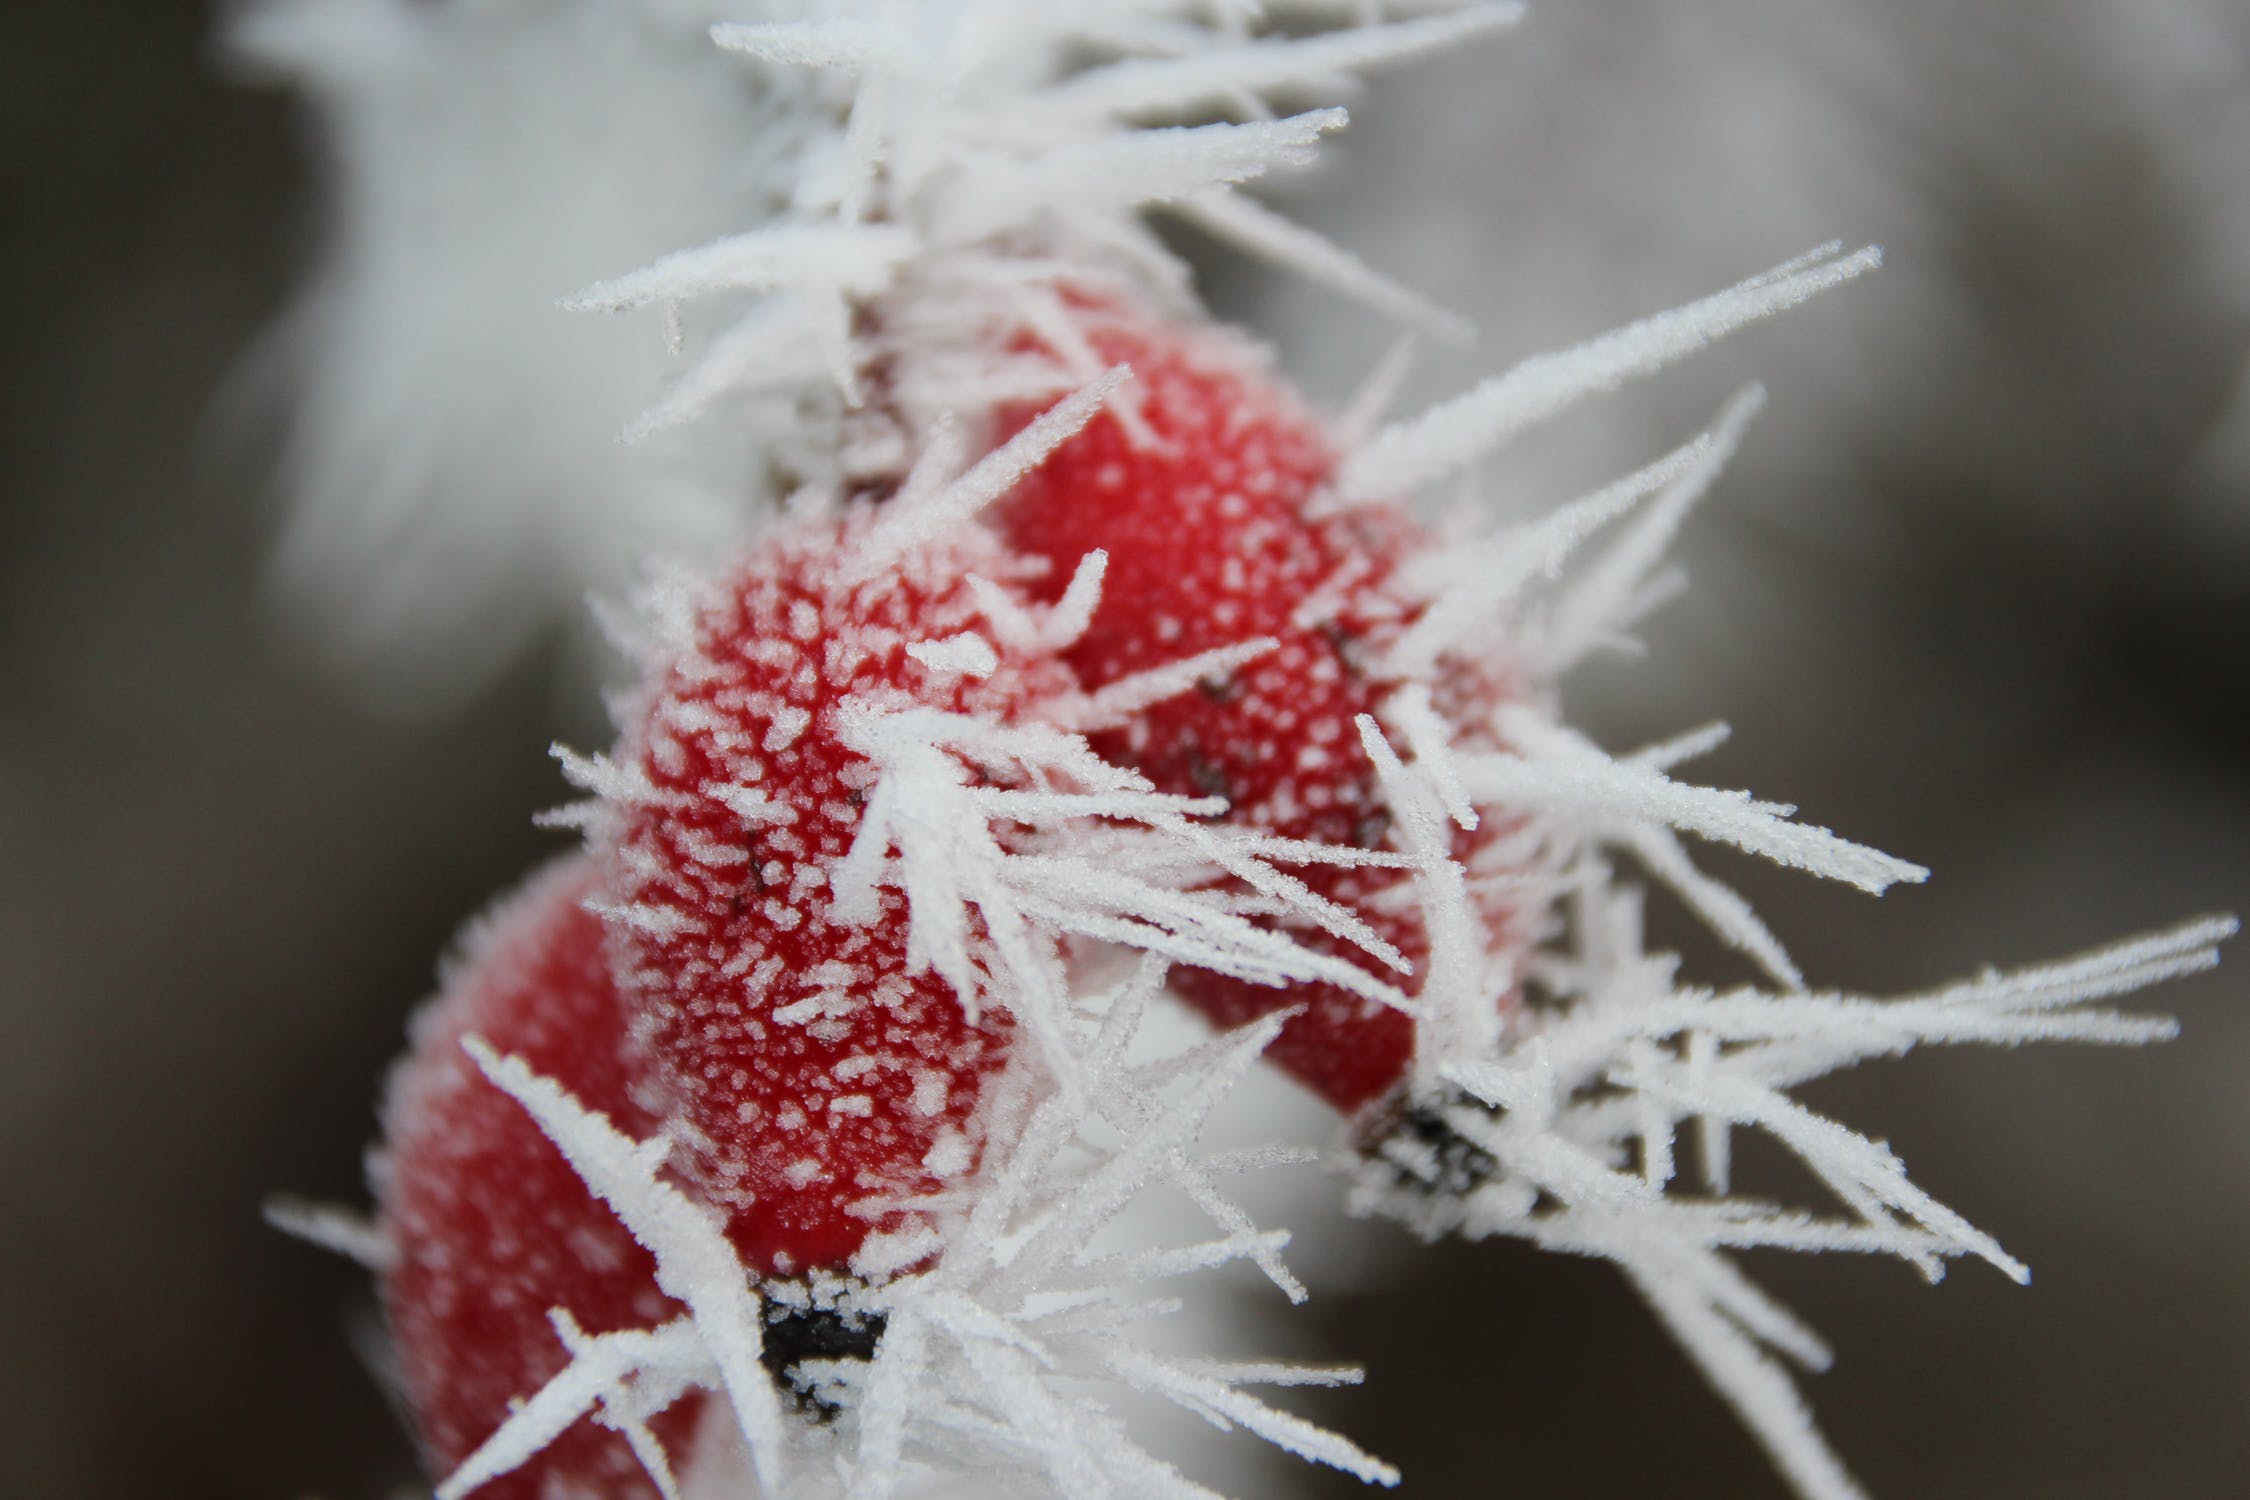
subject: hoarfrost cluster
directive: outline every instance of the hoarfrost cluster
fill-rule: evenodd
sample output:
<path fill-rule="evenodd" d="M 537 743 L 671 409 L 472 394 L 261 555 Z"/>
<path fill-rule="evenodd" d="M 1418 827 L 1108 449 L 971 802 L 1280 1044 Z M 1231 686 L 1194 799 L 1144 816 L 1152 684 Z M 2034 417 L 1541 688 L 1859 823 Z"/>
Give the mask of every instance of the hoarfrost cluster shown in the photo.
<path fill-rule="evenodd" d="M 290 1223 L 378 1266 L 438 1494 L 820 1495 L 1209 1493 L 1126 1425 L 1120 1394 L 1151 1396 L 1377 1484 L 1399 1472 L 1248 1388 L 1349 1382 L 1353 1372 L 1151 1350 L 1132 1335 L 1170 1305 L 1150 1283 L 1248 1262 L 1292 1302 L 1307 1294 L 1221 1181 L 1299 1154 L 1199 1149 L 1206 1115 L 1252 1066 L 1286 1070 L 1344 1116 L 1325 1157 L 1353 1207 L 1426 1236 L 1510 1237 L 1615 1263 L 1806 1497 L 1861 1493 L 1817 1432 L 1788 1367 L 1823 1368 L 1826 1346 L 1734 1263 L 1752 1247 L 1894 1255 L 1933 1279 L 1963 1254 L 2024 1276 L 2003 1248 L 1912 1184 L 1890 1151 L 1807 1107 L 1798 1085 L 1921 1044 L 2148 1043 L 2171 1031 L 2116 999 L 2211 964 L 2232 923 L 2211 919 L 2065 961 L 1886 1001 L 1811 988 L 1775 933 L 1689 852 L 1708 841 L 1873 893 L 1927 873 L 1751 796 L 1678 775 L 1725 727 L 1611 754 L 1564 721 L 1558 677 L 1632 637 L 1677 586 L 1666 551 L 1764 400 L 1747 390 L 1699 438 L 1538 520 L 1492 528 L 1479 463 L 1554 415 L 1874 269 L 1878 252 L 1825 245 L 1700 300 L 1506 371 L 1415 415 L 1386 416 L 1395 362 L 1335 421 L 1311 413 L 1253 344 L 1208 322 L 1151 209 L 1443 339 L 1465 325 L 1249 195 L 1244 185 L 1310 160 L 1352 77 L 1506 28 L 1514 5 L 1283 3 L 565 5 L 272 1 L 240 33 L 329 102 L 358 213 L 315 301 L 284 565 L 317 582 L 356 573 L 333 628 L 357 656 L 458 643 L 441 694 L 499 660 L 555 596 L 616 578 L 644 547 L 672 555 L 611 622 L 636 671 L 608 754 L 561 753 L 588 846 L 470 944 L 393 1088 L 374 1226 L 293 1212 Z M 497 269 L 425 257 L 387 221 L 445 190 L 365 138 L 487 67 L 524 84 L 479 106 L 525 131 L 580 107 L 533 85 L 555 48 L 604 101 L 576 177 L 620 184 L 572 254 L 470 234 Z M 575 355 L 551 361 L 555 389 L 475 390 L 431 404 L 362 358 L 356 325 L 399 306 L 575 267 L 581 251 L 616 254 L 567 303 L 633 349 L 591 382 Z M 1766 976 L 1764 988 L 1707 989 L 1642 941 L 1642 880 L 1677 899 Z M 1730 1141 L 1763 1131 L 1803 1164 L 1827 1201 L 1797 1208 L 1733 1194 Z M 568 432 L 552 470 L 437 508 L 528 421 Z M 1120 1249 L 1149 1194 L 1192 1202 L 1209 1239 Z M 1183 1054 L 1135 1050 L 1150 1008 L 1182 1002 L 1220 1030 Z M 563 1252 L 518 1242 L 535 1221 Z"/>

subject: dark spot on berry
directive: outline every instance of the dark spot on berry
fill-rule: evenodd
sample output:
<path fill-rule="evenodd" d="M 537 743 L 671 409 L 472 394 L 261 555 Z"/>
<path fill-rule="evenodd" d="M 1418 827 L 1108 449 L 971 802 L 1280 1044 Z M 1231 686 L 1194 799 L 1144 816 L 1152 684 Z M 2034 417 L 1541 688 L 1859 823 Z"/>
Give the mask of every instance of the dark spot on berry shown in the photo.
<path fill-rule="evenodd" d="M 1224 704 L 1233 701 L 1241 696 L 1243 690 L 1238 674 L 1229 672 L 1219 676 L 1206 676 L 1197 680 L 1196 686 L 1205 698 L 1214 703 Z"/>
<path fill-rule="evenodd" d="M 1315 627 L 1316 631 L 1330 646 L 1349 677 L 1356 680 L 1365 678 L 1365 670 L 1358 658 L 1358 634 L 1350 630 L 1340 622 L 1331 618 L 1319 622 Z"/>
<path fill-rule="evenodd" d="M 1355 820 L 1352 829 L 1352 842 L 1354 847 L 1371 850 L 1382 848 L 1392 824 L 1392 816 L 1386 804 L 1376 803 L 1366 807 Z"/>
<path fill-rule="evenodd" d="M 1458 1098 L 1428 1099 L 1399 1105 L 1379 1116 L 1363 1137 L 1368 1157 L 1389 1167 L 1398 1185 L 1432 1197 L 1461 1198 L 1503 1175 L 1498 1161 L 1489 1152 L 1460 1134 L 1447 1118 L 1448 1107 L 1474 1102 Z"/>
<path fill-rule="evenodd" d="M 1199 748 L 1191 746 L 1184 752 L 1189 783 L 1200 796 L 1225 798 L 1230 804 L 1235 800 L 1230 781 L 1222 767 L 1203 756 Z"/>
<path fill-rule="evenodd" d="M 760 1359 L 780 1392 L 794 1399 L 801 1413 L 822 1424 L 833 1420 L 839 1409 L 799 1367 L 806 1361 L 873 1360 L 887 1323 L 882 1314 L 816 1306 L 779 1306 L 768 1302 Z"/>

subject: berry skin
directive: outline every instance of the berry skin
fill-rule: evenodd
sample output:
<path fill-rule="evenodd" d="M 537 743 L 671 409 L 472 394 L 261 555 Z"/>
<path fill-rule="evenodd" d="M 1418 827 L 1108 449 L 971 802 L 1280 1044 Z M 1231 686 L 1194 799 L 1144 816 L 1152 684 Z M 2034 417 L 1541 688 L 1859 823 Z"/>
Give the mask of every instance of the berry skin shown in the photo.
<path fill-rule="evenodd" d="M 1323 519 L 1306 515 L 1307 504 L 1337 461 L 1318 423 L 1245 345 L 1217 329 L 1183 327 L 1097 307 L 1083 312 L 1083 329 L 1102 361 L 1131 364 L 1130 394 L 1152 441 L 1138 441 L 1127 423 L 1106 412 L 1055 452 L 1004 501 L 998 522 L 1012 545 L 1056 564 L 1051 580 L 1096 546 L 1110 558 L 1099 608 L 1067 659 L 1089 689 L 1165 661 L 1263 636 L 1279 646 L 1220 680 L 1147 709 L 1132 725 L 1094 740 L 1104 754 L 1143 773 L 1164 791 L 1228 797 L 1231 820 L 1290 837 L 1364 848 L 1384 848 L 1388 819 L 1353 720 L 1378 710 L 1389 686 L 1369 676 L 1376 648 L 1412 618 L 1389 588 L 1395 570 L 1425 542 L 1414 522 L 1396 507 L 1360 506 Z M 1216 1025 L 1229 1028 L 1287 1005 L 1305 1005 L 1265 1055 L 1343 1111 L 1355 1112 L 1396 1089 L 1413 1059 L 1414 1025 L 1403 1013 L 1324 982 L 1277 990 L 1194 969 L 1174 975 L 1177 992 Z M 1393 870 L 1314 867 L 1301 872 L 1312 889 L 1351 908 L 1420 970 L 1428 950 L 1422 923 L 1410 904 L 1380 899 L 1405 877 Z M 1306 944 L 1374 962 L 1322 932 L 1302 931 Z M 1491 686 L 1451 683 L 1440 696 L 1487 701 Z M 1013 409 L 999 415 L 1002 437 L 1036 413 Z M 1456 839 L 1456 857 L 1474 853 L 1475 835 Z"/>
<path fill-rule="evenodd" d="M 627 718 L 618 767 L 628 780 L 598 841 L 612 914 L 612 959 L 656 1068 L 657 1101 L 689 1127 L 677 1163 L 725 1213 L 745 1263 L 769 1275 L 843 1269 L 870 1233 L 903 1227 L 902 1215 L 854 1212 L 865 1198 L 924 1195 L 974 1164 L 980 1089 L 1008 1057 L 1015 1027 L 1005 1009 L 987 1003 L 972 1018 L 950 984 L 933 971 L 909 972 L 905 898 L 885 889 L 878 920 L 859 926 L 834 916 L 828 871 L 851 848 L 875 768 L 845 744 L 838 715 L 848 703 L 1010 716 L 1075 685 L 1061 664 L 1000 650 L 983 678 L 926 667 L 907 648 L 981 628 L 967 573 L 1004 585 L 1026 569 L 987 535 L 973 529 L 854 582 L 844 564 L 871 524 L 864 510 L 842 523 L 806 522 L 766 540 L 704 596 Z"/>
<path fill-rule="evenodd" d="M 381 1287 L 402 1385 L 431 1473 L 450 1473 L 508 1416 L 511 1402 L 534 1395 L 569 1359 L 547 1313 L 564 1307 L 589 1334 L 661 1323 L 681 1311 L 655 1284 L 653 1261 L 514 1100 L 487 1081 L 459 1045 L 471 1032 L 568 1088 L 577 1099 L 637 1136 L 653 1133 L 657 1123 L 634 1104 L 627 1017 L 609 973 L 602 922 L 582 907 L 594 884 L 591 863 L 581 859 L 552 865 L 471 928 L 435 999 L 414 1022 L 412 1050 L 391 1076 L 383 1112 L 385 1144 L 370 1161 L 381 1226 L 396 1253 Z M 533 1500 L 564 1492 L 637 1500 L 657 1493 L 623 1438 L 583 1419 L 522 1467 L 478 1489 L 479 1500 Z M 683 1454 L 703 1398 L 692 1393 L 655 1420 L 654 1430 L 677 1462 Z"/>

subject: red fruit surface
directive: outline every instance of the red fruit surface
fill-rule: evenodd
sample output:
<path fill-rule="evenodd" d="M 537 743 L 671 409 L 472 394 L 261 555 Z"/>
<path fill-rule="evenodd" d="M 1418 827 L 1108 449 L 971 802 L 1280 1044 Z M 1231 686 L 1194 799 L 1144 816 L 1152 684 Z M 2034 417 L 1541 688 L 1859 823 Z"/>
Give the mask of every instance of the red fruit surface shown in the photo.
<path fill-rule="evenodd" d="M 731 1237 L 753 1267 L 780 1274 L 843 1266 L 871 1231 L 896 1227 L 899 1216 L 854 1213 L 863 1199 L 928 1193 L 974 1158 L 975 1112 L 983 1083 L 1005 1061 L 1015 1028 L 1005 1011 L 987 1004 L 974 1022 L 945 978 L 908 971 L 905 898 L 885 890 L 881 919 L 859 926 L 832 918 L 827 870 L 851 848 L 875 768 L 839 738 L 837 711 L 848 699 L 1006 716 L 1073 685 L 1054 659 L 1024 660 L 1001 647 L 997 669 L 982 679 L 934 673 L 906 654 L 912 644 L 985 628 L 963 575 L 1006 581 L 1025 565 L 974 529 L 942 553 L 925 549 L 859 583 L 845 576 L 842 559 L 868 526 L 864 515 L 842 524 L 805 524 L 765 541 L 706 596 L 627 721 L 618 763 L 648 789 L 620 800 L 604 842 L 605 886 L 617 909 L 611 951 L 668 1104 L 695 1132 L 679 1163 L 729 1215 Z M 745 797 L 763 798 L 773 813 L 745 816 Z"/>
<path fill-rule="evenodd" d="M 1088 630 L 1067 658 L 1089 689 L 1190 654 L 1266 636 L 1279 646 L 1205 689 L 1157 704 L 1095 744 L 1168 791 L 1230 798 L 1229 820 L 1297 838 L 1368 848 L 1384 848 L 1388 821 L 1353 721 L 1378 708 L 1388 688 L 1367 676 L 1375 648 L 1410 617 L 1388 590 L 1395 568 L 1425 542 L 1413 520 L 1396 507 L 1362 506 L 1316 520 L 1305 509 L 1337 461 L 1320 425 L 1249 346 L 1212 327 L 1186 327 L 1097 307 L 1084 312 L 1084 330 L 1102 360 L 1132 365 L 1129 394 L 1154 441 L 1138 440 L 1129 424 L 1107 411 L 1046 459 L 1002 504 L 998 523 L 1013 546 L 1051 561 L 1056 581 L 1095 547 L 1109 553 L 1102 597 Z M 1412 1061 L 1413 1025 L 1403 1013 L 1327 983 L 1274 989 L 1199 970 L 1179 970 L 1174 987 L 1213 1023 L 1227 1028 L 1288 1005 L 1305 1005 L 1265 1054 L 1343 1111 L 1355 1111 L 1394 1089 Z M 1428 949 L 1419 915 L 1378 898 L 1404 878 L 1396 871 L 1315 867 L 1302 872 L 1315 891 L 1348 905 L 1419 968 Z M 1375 961 L 1314 929 L 1298 934 L 1310 945 L 1353 956 L 1377 974 Z M 1036 411 L 1002 412 L 1001 437 L 1021 427 Z"/>
<path fill-rule="evenodd" d="M 568 1361 L 547 1312 L 564 1306 L 590 1334 L 660 1323 L 681 1311 L 655 1285 L 653 1262 L 515 1101 L 487 1080 L 459 1045 L 468 1032 L 517 1057 L 631 1134 L 648 1135 L 656 1124 L 633 1104 L 626 1015 L 609 974 L 602 923 L 581 906 L 593 883 L 592 865 L 581 858 L 548 868 L 471 928 L 436 997 L 414 1022 L 412 1051 L 392 1074 L 383 1111 L 386 1143 L 371 1163 L 381 1225 L 397 1254 L 381 1285 L 401 1381 L 431 1473 L 447 1474 Z M 657 1493 L 622 1437 L 582 1420 L 524 1466 L 477 1491 L 490 1500 L 538 1500 L 561 1492 L 638 1500 Z M 656 1421 L 658 1436 L 678 1460 L 702 1398 L 691 1394 Z"/>

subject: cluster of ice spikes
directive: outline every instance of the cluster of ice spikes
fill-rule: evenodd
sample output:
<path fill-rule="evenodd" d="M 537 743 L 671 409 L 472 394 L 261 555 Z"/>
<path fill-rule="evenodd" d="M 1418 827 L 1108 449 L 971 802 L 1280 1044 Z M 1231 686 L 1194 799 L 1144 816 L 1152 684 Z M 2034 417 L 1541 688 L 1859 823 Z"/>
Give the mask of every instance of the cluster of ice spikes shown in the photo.
<path fill-rule="evenodd" d="M 1483 535 L 1418 510 L 1527 426 L 1873 267 L 1830 246 L 1701 301 L 1506 372 L 1429 411 L 1384 425 L 1382 382 L 1338 422 L 1312 414 L 1249 343 L 1205 321 L 1141 213 L 1155 206 L 1442 333 L 1451 322 L 1238 189 L 1303 157 L 1341 110 L 1275 116 L 1266 102 L 1511 21 L 1511 6 L 1433 5 L 1325 31 L 1329 3 L 869 3 L 768 5 L 711 33 L 803 109 L 767 157 L 784 205 L 768 223 L 595 286 L 578 307 L 663 309 L 662 335 L 695 348 L 671 395 L 629 435 L 695 420 L 753 437 L 783 509 L 747 547 L 664 574 L 619 632 L 638 672 L 609 755 L 563 755 L 589 848 L 518 895 L 467 945 L 391 1087 L 373 1233 L 305 1220 L 382 1269 L 399 1371 L 442 1495 L 1207 1494 L 1127 1431 L 1112 1394 L 1149 1394 L 1378 1483 L 1395 1471 L 1244 1388 L 1352 1379 L 1351 1373 L 1160 1355 L 1132 1340 L 1148 1281 L 1247 1260 L 1299 1300 L 1280 1249 L 1219 1192 L 1222 1174 L 1288 1158 L 1198 1154 L 1202 1119 L 1261 1053 L 1347 1117 L 1335 1153 L 1357 1206 L 1427 1234 L 1511 1235 L 1617 1263 L 1808 1497 L 1856 1496 L 1775 1355 L 1818 1368 L 1821 1343 L 1741 1276 L 1727 1252 L 1768 1246 L 1892 1254 L 1934 1276 L 1956 1254 L 2022 1267 L 1910 1182 L 1890 1154 L 1792 1098 L 1797 1083 L 1923 1042 L 2150 1041 L 2170 1029 L 2103 1002 L 2208 963 L 2229 924 L 2209 921 L 2053 966 L 1890 1002 L 1814 992 L 1742 899 L 1693 865 L 1687 835 L 1873 891 L 1924 873 L 1747 796 L 1674 779 L 1723 729 L 1611 756 L 1559 719 L 1558 674 L 1629 635 L 1667 591 L 1666 543 L 1737 444 L 1759 397 L 1738 398 L 1703 437 L 1537 522 Z M 1645 950 L 1624 856 L 1765 972 L 1772 988 L 1712 993 Z M 1772 1134 L 1835 1199 L 1824 1213 L 1731 1198 L 1727 1141 L 1740 1128 Z M 1159 1186 L 1199 1204 L 1215 1237 L 1190 1246 L 1119 1248 L 1134 1203 Z M 1226 1029 L 1208 1046 L 1152 1062 L 1132 1053 L 1143 1015 L 1168 992 Z M 1700 1184 L 1673 1170 L 1680 1132 L 1700 1134 Z"/>

